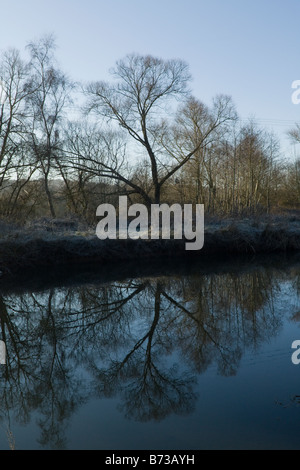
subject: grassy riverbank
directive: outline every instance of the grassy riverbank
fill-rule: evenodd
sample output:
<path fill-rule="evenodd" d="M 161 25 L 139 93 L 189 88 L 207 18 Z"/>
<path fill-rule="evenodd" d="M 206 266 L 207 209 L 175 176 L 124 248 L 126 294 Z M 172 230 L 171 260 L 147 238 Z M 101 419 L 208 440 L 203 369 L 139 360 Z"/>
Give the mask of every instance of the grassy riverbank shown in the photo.
<path fill-rule="evenodd" d="M 46 220 L 20 228 L 9 224 L 2 224 L 0 243 L 0 266 L 1 276 L 11 275 L 23 269 L 52 266 L 94 263 L 103 264 L 114 262 L 173 257 L 195 258 L 219 253 L 225 255 L 291 252 L 300 250 L 300 216 L 296 214 L 290 214 L 257 219 L 208 219 L 205 223 L 204 247 L 198 251 L 185 251 L 185 240 L 108 240 L 100 241 L 95 234 L 95 230 L 75 222 Z"/>

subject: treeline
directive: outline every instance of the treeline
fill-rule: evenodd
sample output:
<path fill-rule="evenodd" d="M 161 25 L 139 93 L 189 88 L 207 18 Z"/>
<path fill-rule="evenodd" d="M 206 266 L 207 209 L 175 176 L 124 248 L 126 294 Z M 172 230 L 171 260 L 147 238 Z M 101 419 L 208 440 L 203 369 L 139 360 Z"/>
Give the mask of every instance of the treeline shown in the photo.
<path fill-rule="evenodd" d="M 100 81 L 85 85 L 74 83 L 57 65 L 55 57 L 55 41 L 51 35 L 26 45 L 26 54 L 14 49 L 2 52 L 0 63 L 0 217 L 24 221 L 30 217 L 75 215 L 87 221 L 94 220 L 97 206 L 104 202 L 116 203 L 119 195 L 128 195 L 131 202 L 141 202 L 147 205 L 160 202 L 203 203 L 207 213 L 222 215 L 240 215 L 261 213 L 284 207 L 297 208 L 300 203 L 300 160 L 291 163 L 281 157 L 278 137 L 261 129 L 253 121 L 242 125 L 230 96 L 217 95 L 210 107 L 191 95 L 189 88 L 191 78 L 187 64 L 180 60 L 162 60 L 151 56 L 129 55 L 116 63 L 110 83 Z M 299 126 L 289 133 L 295 141 L 299 141 Z"/>

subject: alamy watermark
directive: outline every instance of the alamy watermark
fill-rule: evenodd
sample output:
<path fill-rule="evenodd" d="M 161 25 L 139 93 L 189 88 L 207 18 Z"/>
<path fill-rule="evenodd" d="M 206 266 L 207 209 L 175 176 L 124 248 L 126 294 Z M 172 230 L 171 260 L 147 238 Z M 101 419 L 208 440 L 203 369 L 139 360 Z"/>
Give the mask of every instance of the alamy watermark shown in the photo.
<path fill-rule="evenodd" d="M 294 80 L 292 83 L 292 88 L 296 90 L 293 92 L 291 97 L 293 105 L 294 104 L 300 104 L 300 80 Z"/>
<path fill-rule="evenodd" d="M 292 349 L 295 349 L 291 357 L 292 363 L 296 365 L 300 364 L 300 340 L 294 340 L 291 346 Z"/>
<path fill-rule="evenodd" d="M 179 204 L 174 204 L 170 206 L 167 204 L 151 204 L 150 211 L 150 215 L 147 206 L 138 203 L 128 206 L 127 196 L 119 196 L 119 206 L 117 210 L 112 204 L 105 203 L 98 206 L 96 215 L 102 217 L 96 228 L 96 234 L 98 238 L 102 240 L 107 239 L 161 239 L 183 239 L 191 241 L 185 243 L 185 250 L 200 250 L 204 244 L 204 204 L 196 204 L 193 212 L 193 204 L 184 204 L 183 207 Z"/>
<path fill-rule="evenodd" d="M 5 87 L 4 87 L 3 83 L 0 78 L 0 105 L 4 104 L 6 97 Z"/>

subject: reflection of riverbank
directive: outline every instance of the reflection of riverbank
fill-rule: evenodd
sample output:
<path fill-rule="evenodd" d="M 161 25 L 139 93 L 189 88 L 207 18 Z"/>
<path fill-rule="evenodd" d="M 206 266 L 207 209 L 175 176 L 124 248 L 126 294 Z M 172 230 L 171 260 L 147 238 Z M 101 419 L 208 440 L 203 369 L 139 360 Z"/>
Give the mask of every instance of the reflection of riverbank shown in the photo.
<path fill-rule="evenodd" d="M 300 267 L 300 252 L 293 253 L 280 253 L 252 255 L 248 254 L 235 256 L 225 255 L 214 256 L 210 255 L 191 258 L 169 257 L 164 259 L 156 258 L 149 260 L 145 263 L 143 259 L 124 260 L 116 262 L 75 264 L 71 266 L 67 264 L 63 265 L 22 269 L 16 272 L 11 276 L 3 276 L 0 280 L 0 293 L 5 294 L 9 293 L 38 292 L 46 289 L 94 285 L 106 285 L 113 281 L 121 282 L 135 278 L 143 279 L 147 278 L 156 279 L 161 277 L 168 278 L 179 278 L 183 276 L 203 276 L 215 274 L 220 275 L 228 273 L 238 276 L 259 270 L 277 272 L 277 274 L 298 271 Z"/>
<path fill-rule="evenodd" d="M 210 399 L 203 397 L 203 381 L 199 382 L 205 372 L 214 368 L 219 376 L 228 378 L 237 375 L 245 352 L 256 351 L 280 333 L 284 320 L 280 306 L 283 301 L 290 317 L 297 309 L 295 303 L 300 269 L 295 267 L 287 273 L 285 269 L 280 272 L 273 269 L 271 263 L 261 264 L 236 258 L 234 270 L 227 264 L 206 265 L 186 264 L 176 271 L 174 264 L 169 266 L 167 275 L 143 277 L 101 282 L 105 279 L 105 273 L 99 271 L 96 283 L 86 274 L 85 286 L 70 275 L 69 287 L 49 288 L 50 283 L 43 286 L 41 282 L 39 291 L 17 289 L 1 290 L 0 301 L 1 332 L 7 347 L 7 362 L 5 368 L 0 368 L 1 395 L 5 404 L 0 415 L 0 421 L 14 415 L 16 422 L 29 423 L 34 415 L 39 415 L 40 443 L 51 448 L 65 447 L 67 434 L 73 418 L 84 404 L 99 400 L 92 414 L 97 414 L 98 405 L 103 411 L 101 401 L 116 400 L 119 415 L 115 417 L 115 429 L 120 428 L 119 440 L 122 444 L 124 433 L 118 422 L 130 419 L 131 423 L 161 423 L 176 416 L 196 422 L 196 430 L 201 419 L 193 420 L 200 397 L 210 403 Z M 289 302 L 285 301 L 281 288 L 281 283 L 289 285 Z M 103 428 L 103 423 L 99 419 L 96 436 Z M 92 444 L 97 448 L 101 445 L 98 440 Z M 196 432 L 191 428 L 191 436 Z"/>
<path fill-rule="evenodd" d="M 196 258 L 200 260 L 215 255 L 220 256 L 270 254 L 278 253 L 293 254 L 300 252 L 300 220 L 296 219 L 279 218 L 275 220 L 266 222 L 255 222 L 250 220 L 238 221 L 222 221 L 206 224 L 205 231 L 204 247 L 198 251 L 185 251 L 185 240 L 99 240 L 93 233 L 63 232 L 59 233 L 46 231 L 38 232 L 15 232 L 0 241 L 0 269 L 2 277 L 20 274 L 24 269 L 53 268 L 60 266 L 72 266 L 72 270 L 78 265 L 80 269 L 93 263 L 106 268 L 108 264 L 118 263 L 141 262 L 145 265 L 163 259 L 164 270 L 170 261 L 175 259 L 185 260 L 189 263 Z"/>
<path fill-rule="evenodd" d="M 208 254 L 201 257 L 187 258 L 178 256 L 162 258 L 158 257 L 150 259 L 146 262 L 142 259 L 136 259 L 100 262 L 96 260 L 92 262 L 68 264 L 68 263 L 49 266 L 30 267 L 17 270 L 10 275 L 0 277 L 0 293 L 38 291 L 50 288 L 86 285 L 91 284 L 105 284 L 116 281 L 122 281 L 132 278 L 147 278 L 193 276 L 232 273 L 238 276 L 245 273 L 250 273 L 256 270 L 270 270 L 279 272 L 289 272 L 294 269 L 300 269 L 300 251 L 296 252 L 264 254 L 247 254 L 234 256 L 226 253 L 214 255 Z"/>

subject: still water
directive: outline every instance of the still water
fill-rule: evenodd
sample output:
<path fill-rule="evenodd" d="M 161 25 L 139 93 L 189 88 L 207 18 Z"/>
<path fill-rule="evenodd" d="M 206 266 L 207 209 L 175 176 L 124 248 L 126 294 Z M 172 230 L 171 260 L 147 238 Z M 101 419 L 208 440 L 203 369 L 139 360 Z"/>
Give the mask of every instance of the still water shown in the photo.
<path fill-rule="evenodd" d="M 26 273 L 13 283 L 0 283 L 0 338 L 6 345 L 6 364 L 0 364 L 0 449 L 86 449 L 127 450 L 152 449 L 173 450 L 206 449 L 300 449 L 300 366 L 292 363 L 292 342 L 300 338 L 300 260 L 277 257 L 270 259 L 258 259 L 176 263 L 169 267 L 161 261 L 157 266 L 117 267 L 81 272 L 66 269 L 50 273 Z"/>

